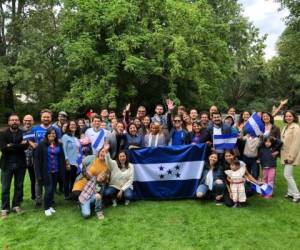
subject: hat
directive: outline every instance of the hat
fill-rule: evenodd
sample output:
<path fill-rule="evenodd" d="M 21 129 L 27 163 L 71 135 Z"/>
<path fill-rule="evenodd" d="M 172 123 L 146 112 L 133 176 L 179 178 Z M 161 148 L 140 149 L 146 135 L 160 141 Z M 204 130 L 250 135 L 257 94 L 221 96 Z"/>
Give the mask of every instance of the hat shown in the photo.
<path fill-rule="evenodd" d="M 59 115 L 67 117 L 68 116 L 66 112 L 65 111 L 61 111 L 57 114 Z"/>

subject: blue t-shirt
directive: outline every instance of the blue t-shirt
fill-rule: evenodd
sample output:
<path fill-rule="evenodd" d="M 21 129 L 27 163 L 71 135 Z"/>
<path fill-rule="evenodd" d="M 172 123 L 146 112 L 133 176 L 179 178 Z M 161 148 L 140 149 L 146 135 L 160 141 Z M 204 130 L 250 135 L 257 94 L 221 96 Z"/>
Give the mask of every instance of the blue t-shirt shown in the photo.
<path fill-rule="evenodd" d="M 184 145 L 186 133 L 184 130 L 180 130 L 180 131 L 175 130 L 173 134 L 172 135 L 172 145 Z"/>
<path fill-rule="evenodd" d="M 58 156 L 60 152 L 60 147 L 57 145 L 52 144 L 48 146 L 48 153 L 47 157 L 48 167 L 48 173 L 57 173 L 58 171 Z"/>
<path fill-rule="evenodd" d="M 47 130 L 51 128 L 54 128 L 56 132 L 57 138 L 59 139 L 61 138 L 61 134 L 60 130 L 53 126 L 51 126 L 48 128 L 47 129 L 41 126 L 41 125 L 37 125 L 32 128 L 32 132 L 34 132 L 35 136 L 35 142 L 39 144 L 45 137 Z"/>

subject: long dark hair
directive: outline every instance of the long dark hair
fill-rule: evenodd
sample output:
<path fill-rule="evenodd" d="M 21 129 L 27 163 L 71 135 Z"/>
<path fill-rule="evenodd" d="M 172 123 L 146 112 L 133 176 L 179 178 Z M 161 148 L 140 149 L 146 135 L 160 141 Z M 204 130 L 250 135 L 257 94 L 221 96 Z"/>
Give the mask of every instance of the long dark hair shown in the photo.
<path fill-rule="evenodd" d="M 70 123 L 73 122 L 77 125 L 76 126 L 75 137 L 79 138 L 80 134 L 80 132 L 78 124 L 76 120 L 72 119 L 68 121 L 66 127 L 66 134 L 70 136 L 73 136 L 71 131 L 70 128 Z"/>
<path fill-rule="evenodd" d="M 119 160 L 119 155 L 122 153 L 124 153 L 126 157 L 125 166 L 128 170 L 129 166 L 129 161 L 128 156 L 125 151 L 121 150 L 117 155 L 116 160 L 117 164 L 120 169 L 122 168 L 121 162 Z"/>
<path fill-rule="evenodd" d="M 262 118 L 264 114 L 267 114 L 270 118 L 270 122 L 273 126 L 274 124 L 274 117 L 272 116 L 273 115 L 268 112 L 262 112 L 261 117 L 262 122 L 263 120 L 263 118 Z"/>
<path fill-rule="evenodd" d="M 46 142 L 44 143 L 50 144 L 48 139 L 48 135 L 52 132 L 54 131 L 56 136 L 55 137 L 55 141 L 54 139 L 55 144 L 59 144 L 57 132 L 56 132 L 55 128 L 51 127 L 52 128 L 47 129 L 44 140 Z"/>
<path fill-rule="evenodd" d="M 241 111 L 240 115 L 237 125 L 239 126 L 244 122 L 244 118 L 243 117 L 244 113 L 246 113 L 246 112 L 250 114 L 251 117 L 251 112 L 250 112 L 246 110 L 242 112 Z"/>
<path fill-rule="evenodd" d="M 128 125 L 127 132 L 130 136 L 133 136 L 130 132 L 129 130 L 131 126 L 135 126 L 137 131 L 137 136 L 138 134 L 138 129 L 135 123 L 132 122 Z"/>

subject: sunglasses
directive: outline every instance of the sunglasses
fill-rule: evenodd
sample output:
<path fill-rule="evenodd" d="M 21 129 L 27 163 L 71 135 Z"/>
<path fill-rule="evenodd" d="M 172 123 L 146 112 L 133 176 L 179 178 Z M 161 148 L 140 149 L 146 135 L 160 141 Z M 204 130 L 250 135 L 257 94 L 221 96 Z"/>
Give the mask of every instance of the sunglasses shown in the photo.
<path fill-rule="evenodd" d="M 174 122 L 181 122 L 181 120 L 174 120 Z"/>

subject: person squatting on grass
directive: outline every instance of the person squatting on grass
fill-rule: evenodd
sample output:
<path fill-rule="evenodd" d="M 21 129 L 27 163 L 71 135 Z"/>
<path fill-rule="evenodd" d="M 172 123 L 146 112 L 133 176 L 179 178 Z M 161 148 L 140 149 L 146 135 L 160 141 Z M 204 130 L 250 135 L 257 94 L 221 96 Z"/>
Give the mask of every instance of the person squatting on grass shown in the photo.
<path fill-rule="evenodd" d="M 79 197 L 79 200 L 81 209 L 81 213 L 84 218 L 86 218 L 90 217 L 91 213 L 91 208 L 94 207 L 94 210 L 98 219 L 100 220 L 104 219 L 103 206 L 103 193 L 106 185 L 109 178 L 109 173 L 107 172 L 109 171 L 98 174 L 96 178 L 95 176 L 91 177 L 83 189 Z"/>
<path fill-rule="evenodd" d="M 218 162 L 218 155 L 216 152 L 212 152 L 209 157 L 208 162 L 206 164 L 201 177 L 199 186 L 198 187 L 196 193 L 197 198 L 207 198 L 211 195 L 215 197 L 216 205 L 220 205 L 222 204 L 221 200 L 222 200 L 225 188 L 223 169 Z"/>
<path fill-rule="evenodd" d="M 134 171 L 133 164 L 129 163 L 127 155 L 124 151 L 119 152 L 116 160 L 112 160 L 108 151 L 109 145 L 104 145 L 104 150 L 106 151 L 105 160 L 108 167 L 111 173 L 110 178 L 109 186 L 104 190 L 104 196 L 112 200 L 113 207 L 117 206 L 117 199 L 120 200 L 125 199 L 125 205 L 128 205 L 131 200 L 133 200 L 133 189 Z"/>

